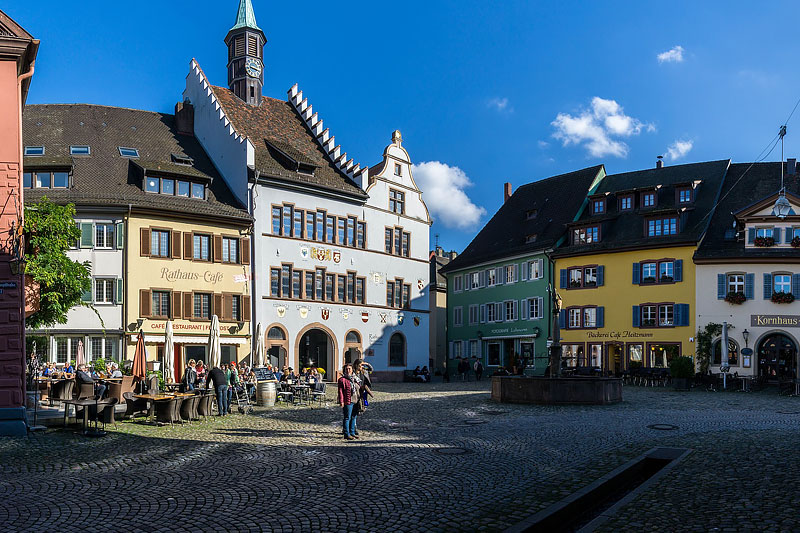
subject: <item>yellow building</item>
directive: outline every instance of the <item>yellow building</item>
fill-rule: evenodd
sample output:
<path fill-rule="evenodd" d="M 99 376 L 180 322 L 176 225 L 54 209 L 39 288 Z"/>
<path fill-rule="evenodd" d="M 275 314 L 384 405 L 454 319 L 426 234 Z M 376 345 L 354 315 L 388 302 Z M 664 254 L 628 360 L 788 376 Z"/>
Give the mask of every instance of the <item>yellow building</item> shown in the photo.
<path fill-rule="evenodd" d="M 713 162 L 666 167 L 606 176 L 595 193 L 588 198 L 588 204 L 579 220 L 569 225 L 568 241 L 553 254 L 561 304 L 559 317 L 563 362 L 567 367 L 590 366 L 615 374 L 639 367 L 655 368 L 666 367 L 674 357 L 695 354 L 694 338 L 696 330 L 695 273 L 692 256 L 708 225 L 708 213 L 716 203 L 729 161 Z"/>

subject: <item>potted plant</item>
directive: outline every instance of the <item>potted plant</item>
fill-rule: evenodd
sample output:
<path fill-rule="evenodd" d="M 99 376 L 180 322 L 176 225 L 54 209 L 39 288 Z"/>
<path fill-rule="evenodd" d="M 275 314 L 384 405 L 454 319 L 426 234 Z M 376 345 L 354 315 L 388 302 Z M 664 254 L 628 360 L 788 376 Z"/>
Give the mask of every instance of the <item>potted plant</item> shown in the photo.
<path fill-rule="evenodd" d="M 573 280 L 571 281 L 570 282 L 570 288 L 580 288 L 581 286 L 581 282 L 579 281 Z"/>
<path fill-rule="evenodd" d="M 780 292 L 773 292 L 770 300 L 774 303 L 792 303 L 795 299 L 793 293 L 787 293 L 782 291 Z"/>
<path fill-rule="evenodd" d="M 731 304 L 740 305 L 746 301 L 746 297 L 744 293 L 740 291 L 735 292 L 730 290 L 725 297 L 725 301 Z"/>
<path fill-rule="evenodd" d="M 681 356 L 673 359 L 669 364 L 670 372 L 672 379 L 672 383 L 675 390 L 687 391 L 690 390 L 691 381 L 695 375 L 695 367 L 693 359 L 688 356 Z"/>
<path fill-rule="evenodd" d="M 790 242 L 790 244 L 793 248 L 797 248 L 800 247 L 800 236 L 794 236 Z"/>
<path fill-rule="evenodd" d="M 664 275 L 660 277 L 660 282 L 663 283 L 671 283 L 675 280 L 674 279 L 672 276 Z"/>
<path fill-rule="evenodd" d="M 773 237 L 756 237 L 754 240 L 754 245 L 757 247 L 771 247 L 775 245 L 775 241 Z"/>
<path fill-rule="evenodd" d="M 642 321 L 642 326 L 652 327 L 656 325 L 656 320 L 654 319 L 645 319 L 643 320 Z"/>
<path fill-rule="evenodd" d="M 649 277 L 645 277 L 642 279 L 642 283 L 650 284 L 655 283 L 656 279 L 656 278 L 652 276 L 647 276 Z"/>

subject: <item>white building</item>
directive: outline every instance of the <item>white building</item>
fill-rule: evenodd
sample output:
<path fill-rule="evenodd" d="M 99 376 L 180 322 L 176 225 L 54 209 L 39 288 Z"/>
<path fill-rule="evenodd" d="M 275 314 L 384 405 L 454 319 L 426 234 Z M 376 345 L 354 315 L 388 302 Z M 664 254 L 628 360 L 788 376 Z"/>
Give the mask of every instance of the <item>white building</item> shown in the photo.
<path fill-rule="evenodd" d="M 729 354 L 730 372 L 745 376 L 758 376 L 768 383 L 797 377 L 800 340 L 800 199 L 800 181 L 794 160 L 790 160 L 782 184 L 780 163 L 735 164 L 730 167 L 720 196 L 721 200 L 714 214 L 705 238 L 695 253 L 698 327 L 701 331 L 709 324 L 729 323 Z M 791 208 L 789 216 L 779 217 L 772 212 L 782 186 Z M 722 355 L 720 339 L 716 336 L 709 368 L 715 373 L 719 372 Z"/>
<path fill-rule="evenodd" d="M 213 86 L 196 61 L 192 60 L 184 94 L 183 109 L 192 113 L 195 134 L 239 200 L 248 205 L 255 222 L 253 244 L 254 324 L 261 322 L 271 363 L 295 368 L 322 367 L 331 378 L 344 362 L 363 356 L 375 369 L 377 378 L 402 380 L 403 370 L 428 364 L 429 324 L 429 214 L 411 174 L 411 160 L 403 146 L 400 131 L 395 131 L 380 163 L 369 168 L 350 159 L 295 84 L 288 92 L 288 100 L 259 97 L 263 81 L 262 48 L 266 38 L 258 27 L 249 0 L 241 0 L 236 24 L 224 40 L 229 47 L 228 88 Z"/>

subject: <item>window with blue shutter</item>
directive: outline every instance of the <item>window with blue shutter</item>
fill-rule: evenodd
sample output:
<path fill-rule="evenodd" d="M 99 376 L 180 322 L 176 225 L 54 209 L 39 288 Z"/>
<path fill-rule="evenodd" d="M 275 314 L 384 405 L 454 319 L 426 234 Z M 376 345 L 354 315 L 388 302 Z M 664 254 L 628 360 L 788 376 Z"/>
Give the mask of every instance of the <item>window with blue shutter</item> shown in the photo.
<path fill-rule="evenodd" d="M 604 266 L 600 264 L 597 268 L 597 286 L 603 286 L 604 284 Z"/>
<path fill-rule="evenodd" d="M 123 227 L 124 227 L 123 223 L 116 223 L 116 248 L 120 250 L 124 248 L 124 231 Z"/>
<path fill-rule="evenodd" d="M 632 283 L 637 285 L 641 283 L 641 264 L 639 263 L 633 263 L 632 270 Z"/>
<path fill-rule="evenodd" d="M 561 310 L 559 311 L 558 320 L 559 328 L 561 329 L 565 329 L 566 327 L 566 310 Z"/>
<path fill-rule="evenodd" d="M 792 293 L 795 299 L 800 299 L 800 274 L 792 274 Z"/>
<path fill-rule="evenodd" d="M 681 282 L 683 281 L 682 277 L 682 273 L 683 261 L 679 259 L 679 260 L 674 261 L 674 281 L 677 282 Z"/>
<path fill-rule="evenodd" d="M 503 285 L 505 282 L 505 272 L 503 267 L 498 267 L 496 268 L 495 283 L 498 285 Z"/>
<path fill-rule="evenodd" d="M 792 240 L 793 236 L 793 232 L 791 227 L 787 227 L 786 229 L 785 227 L 785 243 L 789 244 Z"/>
<path fill-rule="evenodd" d="M 773 292 L 772 285 L 772 273 L 763 273 L 763 299 L 767 300 L 771 299 L 772 293 Z"/>
<path fill-rule="evenodd" d="M 604 328 L 604 307 L 602 306 L 598 306 L 596 310 L 596 327 L 599 328 Z"/>
<path fill-rule="evenodd" d="M 641 318 L 640 311 L 640 307 L 638 306 L 632 306 L 632 327 L 640 327 L 640 322 Z"/>
<path fill-rule="evenodd" d="M 724 299 L 726 295 L 726 274 L 717 274 L 717 299 Z"/>
<path fill-rule="evenodd" d="M 568 277 L 567 270 L 565 269 L 561 269 L 560 272 L 560 288 L 565 289 L 567 288 L 568 281 Z"/>
<path fill-rule="evenodd" d="M 779 227 L 774 227 L 773 230 L 773 237 L 776 244 L 781 242 L 781 228 Z"/>
<path fill-rule="evenodd" d="M 529 304 L 527 299 L 522 299 L 519 303 L 521 312 L 521 316 L 522 320 L 526 320 L 530 317 L 528 316 L 529 310 Z"/>
<path fill-rule="evenodd" d="M 121 279 L 117 279 L 116 282 L 116 290 L 117 296 L 116 301 L 115 303 L 119 305 L 123 303 L 124 293 L 124 287 L 123 280 Z"/>
<path fill-rule="evenodd" d="M 83 291 L 81 295 L 81 301 L 91 303 L 92 301 L 92 292 L 90 288 L 89 290 Z"/>
<path fill-rule="evenodd" d="M 756 236 L 756 229 L 754 228 L 749 228 L 748 231 L 748 244 L 753 244 Z"/>
<path fill-rule="evenodd" d="M 676 326 L 690 326 L 689 304 L 676 304 L 675 309 L 676 314 L 676 318 L 675 322 Z"/>
<path fill-rule="evenodd" d="M 749 300 L 754 299 L 754 273 L 749 273 L 745 275 L 745 297 Z"/>

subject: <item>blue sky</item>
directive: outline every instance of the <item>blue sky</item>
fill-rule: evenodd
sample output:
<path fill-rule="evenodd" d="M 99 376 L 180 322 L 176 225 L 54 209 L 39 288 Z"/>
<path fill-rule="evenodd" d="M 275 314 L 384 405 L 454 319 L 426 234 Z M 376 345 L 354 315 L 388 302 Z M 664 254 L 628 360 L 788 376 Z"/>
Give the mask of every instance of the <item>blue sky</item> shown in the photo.
<path fill-rule="evenodd" d="M 344 149 L 361 164 L 376 164 L 394 129 L 400 129 L 413 161 L 420 164 L 415 174 L 436 221 L 430 233 L 447 249 L 462 250 L 502 202 L 502 184 L 508 180 L 514 187 L 549 176 L 604 162 L 609 173 L 652 167 L 657 155 L 666 154 L 666 164 L 716 159 L 752 160 L 775 135 L 800 95 L 800 43 L 793 34 L 799 6 L 791 2 L 442 2 L 283 2 L 253 0 L 258 23 L 269 39 L 265 51 L 265 95 L 282 98 L 296 81 Z M 235 18 L 238 0 L 109 3 L 11 0 L 2 9 L 42 42 L 28 103 L 93 103 L 171 112 L 183 89 L 190 59 L 195 56 L 214 84 L 225 85 L 226 51 L 222 40 Z M 800 109 L 788 125 L 786 156 L 800 156 Z M 780 159 L 779 147 L 768 159 Z"/>

